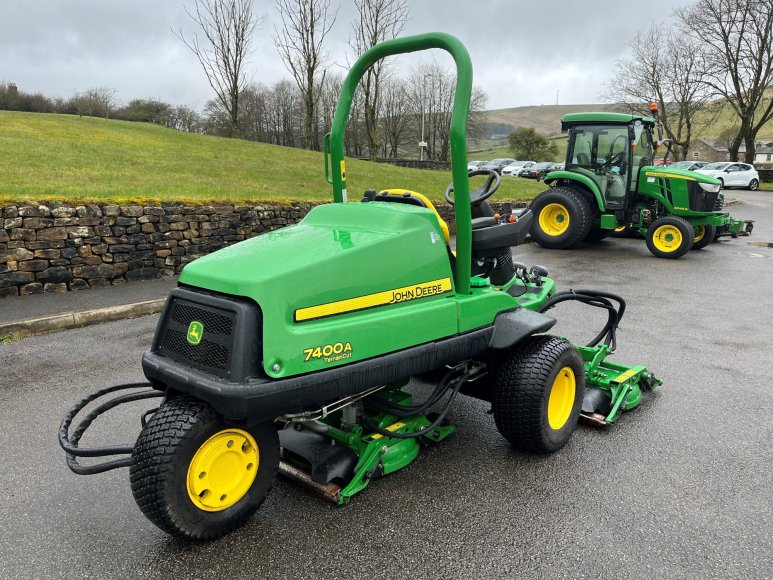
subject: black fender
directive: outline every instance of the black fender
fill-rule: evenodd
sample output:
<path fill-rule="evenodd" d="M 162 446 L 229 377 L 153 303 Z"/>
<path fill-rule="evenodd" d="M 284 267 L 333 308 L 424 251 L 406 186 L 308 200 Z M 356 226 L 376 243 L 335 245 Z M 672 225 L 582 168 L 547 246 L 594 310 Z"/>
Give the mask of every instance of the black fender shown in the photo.
<path fill-rule="evenodd" d="M 556 319 L 541 313 L 532 311 L 525 308 L 520 308 L 498 314 L 494 321 L 494 332 L 488 347 L 494 349 L 506 349 L 516 344 L 523 339 L 534 334 L 545 332 L 555 325 Z"/>

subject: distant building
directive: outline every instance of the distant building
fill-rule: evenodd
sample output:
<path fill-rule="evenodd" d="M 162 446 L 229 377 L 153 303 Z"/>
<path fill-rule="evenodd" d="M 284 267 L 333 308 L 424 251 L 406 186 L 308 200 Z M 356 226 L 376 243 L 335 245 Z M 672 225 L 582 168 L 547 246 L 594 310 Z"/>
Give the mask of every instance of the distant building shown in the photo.
<path fill-rule="evenodd" d="M 711 162 L 730 161 L 730 155 L 726 146 L 719 144 L 715 139 L 699 139 L 692 144 L 688 158 L 689 159 L 701 160 Z M 755 145 L 755 164 L 768 164 L 773 163 L 773 141 L 768 141 L 764 142 L 758 141 Z M 745 144 L 741 144 L 739 151 L 739 159 L 742 159 L 743 155 L 746 151 Z"/>

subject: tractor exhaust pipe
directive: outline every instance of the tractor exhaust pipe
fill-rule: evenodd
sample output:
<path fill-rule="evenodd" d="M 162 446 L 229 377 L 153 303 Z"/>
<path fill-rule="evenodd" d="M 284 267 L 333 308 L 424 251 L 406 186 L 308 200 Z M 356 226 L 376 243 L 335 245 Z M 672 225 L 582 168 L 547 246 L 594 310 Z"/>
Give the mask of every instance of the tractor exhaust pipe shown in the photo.
<path fill-rule="evenodd" d="M 293 465 L 285 461 L 280 461 L 279 468 L 279 473 L 284 476 L 299 483 L 324 498 L 337 504 L 339 500 L 341 490 L 340 486 L 333 483 L 321 484 L 313 481 L 307 473 Z"/>

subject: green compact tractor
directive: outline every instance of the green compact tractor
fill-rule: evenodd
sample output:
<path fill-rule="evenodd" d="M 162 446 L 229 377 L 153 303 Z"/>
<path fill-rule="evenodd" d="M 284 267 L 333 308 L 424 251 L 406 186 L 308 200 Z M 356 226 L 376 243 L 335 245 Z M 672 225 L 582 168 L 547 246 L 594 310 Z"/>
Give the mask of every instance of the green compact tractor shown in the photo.
<path fill-rule="evenodd" d="M 569 133 L 565 170 L 549 172 L 544 179 L 551 187 L 536 197 L 530 206 L 535 216 L 531 228 L 531 236 L 541 246 L 553 249 L 572 248 L 585 240 L 598 241 L 615 232 L 639 232 L 646 240 L 647 247 L 655 256 L 663 258 L 679 258 L 692 249 L 702 249 L 721 235 L 748 235 L 752 232 L 753 222 L 735 219 L 722 211 L 724 199 L 720 192 L 721 182 L 709 176 L 691 171 L 653 165 L 656 148 L 653 132 L 657 126 L 659 138 L 663 131 L 654 118 L 618 113 L 569 113 L 562 118 L 562 130 Z"/>
<path fill-rule="evenodd" d="M 489 402 L 497 429 L 516 449 L 530 453 L 554 453 L 567 443 L 580 417 L 600 426 L 615 422 L 623 411 L 638 407 L 644 392 L 662 383 L 641 366 L 630 367 L 605 361 L 615 347 L 615 331 L 626 304 L 614 294 L 585 290 L 558 292 L 544 268 L 513 262 L 510 248 L 521 243 L 529 230 L 532 214 L 496 216 L 486 200 L 496 192 L 500 177 L 494 172 L 480 172 L 487 178 L 482 188 L 470 192 L 466 164 L 466 127 L 473 73 L 466 48 L 453 36 L 435 33 L 382 42 L 368 51 L 355 64 L 344 82 L 330 135 L 325 138 L 325 172 L 333 190 L 334 203 L 315 207 L 299 224 L 258 236 L 187 264 L 163 311 L 152 344 L 141 360 L 148 382 L 116 385 L 97 391 L 77 404 L 63 420 L 58 434 L 70 468 L 78 474 L 93 474 L 124 466 L 130 467 L 131 488 L 139 508 L 154 524 L 172 535 L 193 539 L 213 539 L 238 527 L 263 503 L 278 471 L 341 505 L 366 487 L 373 478 L 394 472 L 413 462 L 422 445 L 441 441 L 455 432 L 447 417 L 452 403 L 461 394 Z M 426 196 L 408 189 L 368 190 L 360 202 L 348 203 L 343 140 L 355 89 L 369 66 L 386 56 L 432 48 L 446 49 L 455 58 L 458 78 L 451 122 L 452 182 L 445 195 L 454 203 L 457 231 L 455 251 L 451 248 L 448 228 Z M 78 446 L 84 433 L 97 417 L 120 404 L 159 396 L 160 405 L 141 416 L 142 431 L 134 444 L 91 448 Z M 544 312 L 569 299 L 604 308 L 607 323 L 588 346 L 575 347 L 565 339 L 545 334 L 557 321 Z M 115 457 L 100 463 L 81 464 L 83 457 Z M 74 417 L 91 405 L 92 409 L 75 428 Z"/>

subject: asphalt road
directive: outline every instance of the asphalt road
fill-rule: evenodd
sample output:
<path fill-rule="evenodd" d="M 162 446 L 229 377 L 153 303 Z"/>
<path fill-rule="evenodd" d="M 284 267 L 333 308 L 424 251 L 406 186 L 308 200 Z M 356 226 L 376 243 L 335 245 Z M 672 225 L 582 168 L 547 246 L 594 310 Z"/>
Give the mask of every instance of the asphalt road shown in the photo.
<path fill-rule="evenodd" d="M 620 330 L 616 361 L 645 364 L 666 382 L 659 392 L 609 430 L 581 427 L 565 449 L 550 457 L 529 457 L 509 450 L 483 403 L 463 399 L 450 415 L 459 432 L 447 441 L 429 449 L 404 471 L 377 480 L 347 507 L 335 507 L 293 483 L 279 479 L 266 503 L 244 528 L 219 541 L 192 545 L 170 539 L 145 519 L 132 501 L 127 470 L 80 478 L 67 470 L 55 436 L 61 416 L 82 395 L 106 384 L 141 378 L 140 356 L 150 342 L 157 317 L 106 324 L 0 345 L 0 445 L 2 496 L 0 503 L 0 578 L 477 578 L 526 577 L 771 578 L 773 567 L 773 248 L 760 246 L 773 242 L 773 193 L 731 193 L 744 201 L 731 209 L 734 215 L 759 220 L 752 237 L 723 241 L 676 261 L 654 259 L 640 240 L 611 240 L 573 251 L 551 253 L 532 244 L 517 249 L 516 259 L 547 266 L 561 288 L 605 288 L 624 294 L 630 305 Z M 139 407 L 104 420 L 89 441 L 132 441 L 139 429 Z M 579 338 L 592 335 L 602 316 L 568 307 L 561 311 L 560 333 Z"/>

